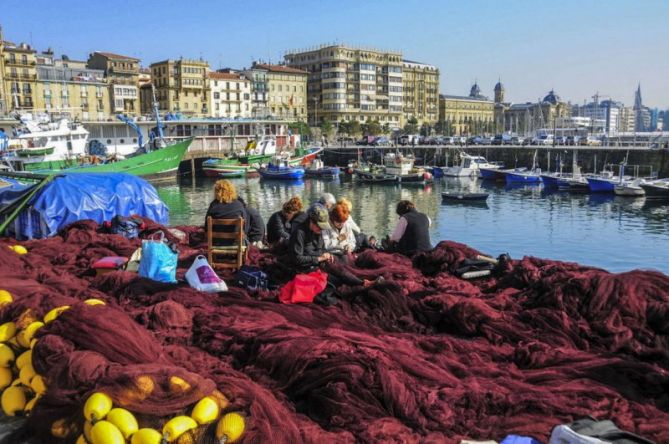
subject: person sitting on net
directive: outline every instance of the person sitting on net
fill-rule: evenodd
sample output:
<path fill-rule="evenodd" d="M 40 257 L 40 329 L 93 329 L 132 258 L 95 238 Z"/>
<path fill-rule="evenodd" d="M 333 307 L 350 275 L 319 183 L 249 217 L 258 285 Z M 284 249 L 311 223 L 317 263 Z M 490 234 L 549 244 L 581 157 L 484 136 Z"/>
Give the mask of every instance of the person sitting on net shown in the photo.
<path fill-rule="evenodd" d="M 247 214 L 248 219 L 245 224 L 245 232 L 249 242 L 253 245 L 260 248 L 264 247 L 265 233 L 265 225 L 261 214 L 256 208 L 248 206 L 244 200 L 239 196 L 238 199 L 244 207 Z"/>
<path fill-rule="evenodd" d="M 411 256 L 419 252 L 428 251 L 432 249 L 429 232 L 431 221 L 428 216 L 417 211 L 413 202 L 406 200 L 401 200 L 396 207 L 396 212 L 400 218 L 392 234 L 384 240 L 384 247 L 386 251 L 393 252 L 397 252 L 407 256 Z"/>
<path fill-rule="evenodd" d="M 368 236 L 362 232 L 360 228 L 356 223 L 350 214 L 352 211 L 352 202 L 345 197 L 341 197 L 337 200 L 337 204 L 341 204 L 345 206 L 348 210 L 349 214 L 346 224 L 353 232 L 356 240 L 356 251 L 361 251 L 365 249 L 372 248 L 377 248 L 376 242 L 376 238 L 373 236 Z"/>
<path fill-rule="evenodd" d="M 302 213 L 303 204 L 300 198 L 296 196 L 292 198 L 284 203 L 281 210 L 272 214 L 267 224 L 267 241 L 273 253 L 280 254 L 287 251 L 291 231 L 291 227 L 295 217 Z"/>
<path fill-rule="evenodd" d="M 352 227 L 346 223 L 349 218 L 349 210 L 344 204 L 337 204 L 329 211 L 329 221 L 330 227 L 322 231 L 325 247 L 327 251 L 335 255 L 335 257 L 346 262 L 349 255 L 355 251 L 356 247 L 356 240 Z"/>
<path fill-rule="evenodd" d="M 336 288 L 343 284 L 355 286 L 357 285 L 370 286 L 374 281 L 362 280 L 335 263 L 335 257 L 326 250 L 322 232 L 330 228 L 328 209 L 319 204 L 312 204 L 306 212 L 307 218 L 293 229 L 289 242 L 289 250 L 286 259 L 296 273 L 309 273 L 321 267 L 328 275 L 328 282 Z"/>

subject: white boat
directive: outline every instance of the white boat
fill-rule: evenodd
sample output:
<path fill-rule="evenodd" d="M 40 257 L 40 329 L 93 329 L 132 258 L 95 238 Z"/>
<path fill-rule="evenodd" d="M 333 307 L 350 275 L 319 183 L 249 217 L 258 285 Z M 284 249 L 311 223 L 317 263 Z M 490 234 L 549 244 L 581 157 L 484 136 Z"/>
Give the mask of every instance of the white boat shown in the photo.
<path fill-rule="evenodd" d="M 401 154 L 390 153 L 386 153 L 384 157 L 385 173 L 391 175 L 401 176 L 410 174 L 412 172 L 415 160 L 412 155 L 405 156 Z"/>
<path fill-rule="evenodd" d="M 501 164 L 488 162 L 483 156 L 473 156 L 466 153 L 460 153 L 460 164 L 444 169 L 444 176 L 453 177 L 476 177 L 480 176 L 480 168 L 484 168 L 488 170 L 497 170 L 501 168 Z"/>
<path fill-rule="evenodd" d="M 647 181 L 643 181 L 639 184 L 645 192 L 646 197 L 650 199 L 669 199 L 669 178 L 665 178 L 661 179 Z"/>
<path fill-rule="evenodd" d="M 615 185 L 614 190 L 615 195 L 629 197 L 637 197 L 645 195 L 645 191 L 640 185 L 643 180 L 642 179 L 638 179 L 633 181 L 625 181 Z"/>
<path fill-rule="evenodd" d="M 46 116 L 39 116 L 35 120 L 31 114 L 25 114 L 20 117 L 21 125 L 16 128 L 16 137 L 10 141 L 7 153 L 7 159 L 10 163 L 13 159 L 20 160 L 23 165 L 51 162 L 57 163 L 75 160 L 86 155 L 86 151 L 88 132 L 82 125 L 73 123 L 66 119 L 62 119 L 51 123 Z"/>

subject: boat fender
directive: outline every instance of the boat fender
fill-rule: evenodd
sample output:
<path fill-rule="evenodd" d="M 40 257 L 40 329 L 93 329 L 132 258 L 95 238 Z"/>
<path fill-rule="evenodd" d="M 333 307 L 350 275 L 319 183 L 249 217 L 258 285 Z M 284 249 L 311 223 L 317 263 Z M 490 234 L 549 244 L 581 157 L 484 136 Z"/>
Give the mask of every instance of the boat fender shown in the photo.
<path fill-rule="evenodd" d="M 491 274 L 491 270 L 478 270 L 476 271 L 472 271 L 463 273 L 461 276 L 462 279 L 471 279 L 488 276 Z"/>

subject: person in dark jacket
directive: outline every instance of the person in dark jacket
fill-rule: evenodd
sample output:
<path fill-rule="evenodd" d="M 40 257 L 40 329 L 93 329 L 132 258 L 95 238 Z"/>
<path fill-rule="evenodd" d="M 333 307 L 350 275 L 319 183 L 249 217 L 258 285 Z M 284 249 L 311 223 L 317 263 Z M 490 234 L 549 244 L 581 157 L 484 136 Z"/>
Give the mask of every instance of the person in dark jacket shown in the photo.
<path fill-rule="evenodd" d="M 302 200 L 298 197 L 293 197 L 282 205 L 282 210 L 274 213 L 270 218 L 267 224 L 267 241 L 274 254 L 279 254 L 287 250 L 291 232 L 292 222 L 296 216 L 300 214 L 302 209 Z"/>
<path fill-rule="evenodd" d="M 336 288 L 343 284 L 348 285 L 362 285 L 366 287 L 372 284 L 372 281 L 364 280 L 358 278 L 339 264 L 335 263 L 335 257 L 326 251 L 322 231 L 330 228 L 329 215 L 327 210 L 322 204 L 312 204 L 306 214 L 306 219 L 293 229 L 289 243 L 288 261 L 297 273 L 308 273 L 321 267 L 328 275 L 328 282 Z"/>
<path fill-rule="evenodd" d="M 403 200 L 397 203 L 396 212 L 400 217 L 397 226 L 387 241 L 387 246 L 386 250 L 391 251 L 398 252 L 407 256 L 411 256 L 419 252 L 428 251 L 432 249 L 429 232 L 431 222 L 428 216 L 417 211 L 414 204 L 411 201 Z"/>
<path fill-rule="evenodd" d="M 214 219 L 235 219 L 240 217 L 244 219 L 246 225 L 248 218 L 246 210 L 242 202 L 238 200 L 236 189 L 232 183 L 228 180 L 223 179 L 216 182 L 214 188 L 215 199 L 210 204 L 205 219 L 205 232 L 207 229 L 207 219 L 210 215 Z M 230 245 L 234 243 L 232 239 L 221 239 L 218 245 Z M 232 230 L 234 227 L 219 227 L 218 231 L 225 231 Z"/>
<path fill-rule="evenodd" d="M 245 209 L 247 214 L 247 219 L 245 223 L 245 233 L 249 242 L 259 247 L 261 247 L 264 241 L 265 235 L 265 226 L 263 218 L 257 209 L 249 206 L 246 203 L 241 197 L 237 198 L 241 202 Z"/>

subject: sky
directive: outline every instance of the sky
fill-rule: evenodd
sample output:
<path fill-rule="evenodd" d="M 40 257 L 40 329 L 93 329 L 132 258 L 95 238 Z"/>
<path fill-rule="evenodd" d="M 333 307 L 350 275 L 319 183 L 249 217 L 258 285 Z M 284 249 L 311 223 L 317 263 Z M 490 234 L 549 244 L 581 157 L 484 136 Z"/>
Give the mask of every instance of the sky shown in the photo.
<path fill-rule="evenodd" d="M 434 65 L 440 69 L 441 94 L 467 95 L 474 81 L 478 82 L 484 94 L 492 97 L 494 84 L 500 79 L 506 90 L 506 100 L 518 103 L 537 100 L 553 89 L 564 100 L 582 104 L 596 93 L 633 106 L 637 83 L 641 84 L 644 105 L 669 110 L 669 0 L 421 0 L 417 1 L 345 0 L 318 1 L 142 0 L 3 0 L 0 21 L 6 40 L 31 43 L 38 50 L 53 49 L 57 55 L 66 54 L 72 59 L 83 60 L 93 51 L 107 51 L 138 57 L 144 66 L 169 58 L 205 58 L 213 69 L 224 67 L 243 68 L 260 59 L 274 63 L 280 62 L 287 50 L 308 48 L 332 42 L 403 52 L 404 58 Z"/>

